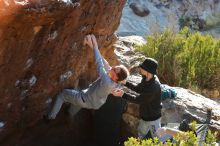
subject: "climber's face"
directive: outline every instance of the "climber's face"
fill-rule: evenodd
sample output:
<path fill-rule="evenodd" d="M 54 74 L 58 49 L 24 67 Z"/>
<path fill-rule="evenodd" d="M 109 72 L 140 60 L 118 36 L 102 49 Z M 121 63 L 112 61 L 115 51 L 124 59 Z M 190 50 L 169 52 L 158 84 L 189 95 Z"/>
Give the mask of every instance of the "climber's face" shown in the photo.
<path fill-rule="evenodd" d="M 116 82 L 117 82 L 118 78 L 118 75 L 116 75 L 120 72 L 120 68 L 116 66 L 114 66 L 114 68 L 113 66 L 109 72 L 109 75 L 112 80 Z"/>

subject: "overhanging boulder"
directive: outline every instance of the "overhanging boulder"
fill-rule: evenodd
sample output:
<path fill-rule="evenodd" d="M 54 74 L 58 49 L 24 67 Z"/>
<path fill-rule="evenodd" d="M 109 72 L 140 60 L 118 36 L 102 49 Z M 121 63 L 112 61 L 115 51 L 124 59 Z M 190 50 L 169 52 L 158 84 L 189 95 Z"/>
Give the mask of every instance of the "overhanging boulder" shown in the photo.
<path fill-rule="evenodd" d="M 82 85 L 88 85 L 97 76 L 93 59 L 93 52 L 82 44 L 84 36 L 90 33 L 94 33 L 98 39 L 99 46 L 106 49 L 101 49 L 102 54 L 113 64 L 117 63 L 114 58 L 113 51 L 110 47 L 116 39 L 114 32 L 117 28 L 119 24 L 121 13 L 125 0 L 115 1 L 105 1 L 71 0 L 36 0 L 14 1 L 6 1 L 4 0 L 0 2 L 0 93 L 0 140 L 9 134 L 25 127 L 33 126 L 42 116 L 51 102 L 54 95 L 64 88 L 72 88 L 78 84 Z"/>

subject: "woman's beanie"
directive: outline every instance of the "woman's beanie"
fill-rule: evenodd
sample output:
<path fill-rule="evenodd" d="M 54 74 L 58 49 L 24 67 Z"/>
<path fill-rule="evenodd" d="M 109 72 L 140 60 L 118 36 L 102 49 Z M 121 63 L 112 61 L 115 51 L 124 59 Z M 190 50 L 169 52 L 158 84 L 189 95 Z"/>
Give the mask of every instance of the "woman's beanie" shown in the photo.
<path fill-rule="evenodd" d="M 140 67 L 148 72 L 152 74 L 157 74 L 157 69 L 158 63 L 155 59 L 151 58 L 146 58 L 148 59 L 145 59 L 143 63 L 138 66 Z"/>

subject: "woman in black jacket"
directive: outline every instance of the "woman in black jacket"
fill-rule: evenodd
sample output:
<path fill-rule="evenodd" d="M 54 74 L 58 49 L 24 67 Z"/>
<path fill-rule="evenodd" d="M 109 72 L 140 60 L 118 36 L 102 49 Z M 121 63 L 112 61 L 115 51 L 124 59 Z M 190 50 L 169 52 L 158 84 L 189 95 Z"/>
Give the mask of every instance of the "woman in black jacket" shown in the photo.
<path fill-rule="evenodd" d="M 140 73 L 142 76 L 142 82 L 137 85 L 133 85 L 133 84 L 129 82 L 125 82 L 124 85 L 139 94 L 138 96 L 127 93 L 126 92 L 125 94 L 123 90 L 118 90 L 114 92 L 114 96 L 119 96 L 129 101 L 140 105 L 140 109 L 139 109 L 141 120 L 140 118 L 138 129 L 138 134 L 139 138 L 144 138 L 150 130 L 151 136 L 153 137 L 157 136 L 156 134 L 156 130 L 161 127 L 160 119 L 161 117 L 161 107 L 162 109 L 161 102 L 161 89 L 159 81 L 155 79 L 156 77 L 156 72 L 158 64 L 157 61 L 151 58 L 147 58 L 139 67 L 140 67 Z"/>

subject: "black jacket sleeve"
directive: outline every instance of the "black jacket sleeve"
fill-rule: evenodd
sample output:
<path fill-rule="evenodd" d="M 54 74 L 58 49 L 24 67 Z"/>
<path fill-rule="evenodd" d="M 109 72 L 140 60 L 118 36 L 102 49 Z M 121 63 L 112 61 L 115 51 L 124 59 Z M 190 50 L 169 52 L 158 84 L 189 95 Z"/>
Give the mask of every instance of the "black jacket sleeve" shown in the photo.
<path fill-rule="evenodd" d="M 124 93 L 122 97 L 123 98 L 133 103 L 140 104 L 147 101 L 148 102 L 150 102 L 153 98 L 154 96 L 151 95 L 154 93 L 147 92 L 145 93 L 143 93 L 139 95 L 138 96 L 127 93 Z"/>
<path fill-rule="evenodd" d="M 136 92 L 136 93 L 140 93 L 141 91 L 140 84 L 136 85 L 133 84 L 129 82 L 126 82 L 125 86 L 130 89 Z"/>

